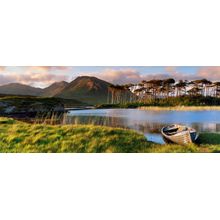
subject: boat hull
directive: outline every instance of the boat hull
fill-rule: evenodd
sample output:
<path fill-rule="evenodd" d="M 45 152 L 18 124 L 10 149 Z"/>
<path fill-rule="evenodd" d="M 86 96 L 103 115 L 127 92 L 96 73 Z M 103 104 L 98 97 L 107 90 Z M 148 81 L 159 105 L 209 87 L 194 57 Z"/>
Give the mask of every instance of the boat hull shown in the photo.
<path fill-rule="evenodd" d="M 168 127 L 163 127 L 161 131 L 163 138 L 166 143 L 173 143 L 181 145 L 187 145 L 195 142 L 198 136 L 196 131 L 195 130 L 191 128 L 187 128 L 187 130 L 178 133 L 178 132 L 174 135 L 170 135 L 166 134 L 166 128 Z M 180 125 L 179 127 L 181 127 Z"/>

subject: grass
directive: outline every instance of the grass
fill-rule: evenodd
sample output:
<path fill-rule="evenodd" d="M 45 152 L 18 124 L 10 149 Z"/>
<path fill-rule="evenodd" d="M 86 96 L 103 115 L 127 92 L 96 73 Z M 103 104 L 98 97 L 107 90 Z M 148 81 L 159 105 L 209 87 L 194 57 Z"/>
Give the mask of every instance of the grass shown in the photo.
<path fill-rule="evenodd" d="M 77 100 L 71 99 L 64 99 L 56 97 L 39 97 L 33 96 L 15 95 L 4 95 L 0 94 L 0 103 L 7 103 L 14 106 L 18 108 L 29 107 L 33 105 L 34 104 L 39 103 L 45 106 L 51 106 L 53 107 L 61 104 L 65 107 L 85 106 L 87 106 L 87 104 Z"/>
<path fill-rule="evenodd" d="M 218 97 L 206 97 L 198 95 L 199 96 L 189 96 L 171 97 L 163 98 L 149 99 L 149 98 L 144 101 L 134 102 L 122 104 L 123 103 L 110 104 L 106 104 L 98 105 L 95 107 L 100 108 L 138 108 L 142 107 L 148 109 L 149 107 L 153 107 L 156 109 L 160 107 L 162 108 L 173 109 L 175 110 L 175 108 L 179 109 L 183 107 L 194 108 L 197 110 L 201 108 L 210 109 L 215 108 L 212 110 L 220 110 L 220 98 Z"/>
<path fill-rule="evenodd" d="M 165 153 L 204 152 L 220 152 L 220 134 L 209 134 L 205 133 L 200 135 L 199 141 L 199 145 L 192 144 L 188 146 L 170 145 L 160 145 L 147 141 L 143 135 L 131 130 L 117 128 L 113 128 L 101 126 L 85 125 L 58 125 L 36 124 L 30 124 L 12 119 L 8 118 L 0 118 L 0 152 L 21 153 L 69 153 L 73 152 L 82 153 L 150 153 L 154 152 L 157 153 Z"/>
<path fill-rule="evenodd" d="M 141 152 L 153 144 L 146 141 L 144 136 L 130 130 L 88 125 L 56 125 L 34 124 L 29 124 L 6 118 L 0 118 L 0 152 L 20 152 L 18 153 L 27 152 L 52 152 L 56 153 L 69 152 L 93 153 L 98 152 Z"/>
<path fill-rule="evenodd" d="M 202 146 L 203 148 L 212 152 L 218 152 L 219 154 L 220 150 L 220 134 L 218 133 L 203 133 L 199 136 L 198 140 L 198 144 Z"/>
<path fill-rule="evenodd" d="M 181 106 L 165 107 L 153 106 L 150 106 L 146 107 L 139 107 L 139 109 L 144 110 L 162 111 L 196 111 L 213 110 L 220 111 L 220 106 Z"/>

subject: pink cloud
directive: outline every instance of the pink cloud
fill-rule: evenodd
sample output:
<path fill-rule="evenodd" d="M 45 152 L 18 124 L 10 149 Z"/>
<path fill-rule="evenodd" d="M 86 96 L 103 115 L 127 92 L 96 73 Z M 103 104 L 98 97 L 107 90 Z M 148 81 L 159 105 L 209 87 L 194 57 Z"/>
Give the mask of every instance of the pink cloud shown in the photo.
<path fill-rule="evenodd" d="M 65 71 L 70 69 L 70 67 L 68 66 L 28 66 L 30 67 L 26 67 L 31 71 L 47 71 L 56 70 L 60 70 Z"/>
<path fill-rule="evenodd" d="M 123 69 L 119 70 L 107 69 L 100 73 L 92 73 L 88 75 L 99 77 L 98 78 L 105 80 L 114 84 L 121 84 L 133 82 L 138 82 L 142 80 L 142 78 L 138 71 L 137 71 L 134 69 Z"/>
<path fill-rule="evenodd" d="M 129 69 L 113 70 L 115 69 L 107 69 L 100 73 L 84 73 L 86 74 L 81 73 L 80 75 L 86 75 L 95 76 L 101 79 L 105 80 L 114 84 L 118 84 L 135 83 L 141 82 L 143 80 L 160 79 L 173 78 L 176 80 L 192 80 L 205 78 L 209 80 L 216 81 L 220 80 L 220 67 L 201 67 L 197 73 L 193 74 L 178 72 L 176 67 L 165 67 L 165 69 L 166 73 L 157 72 L 145 74 L 141 74 L 136 70 L 131 68 Z"/>
<path fill-rule="evenodd" d="M 67 79 L 66 75 L 62 74 L 57 75 L 49 73 L 43 73 L 27 72 L 28 73 L 20 74 L 15 73 L 11 74 L 13 79 L 17 82 L 23 83 L 25 84 L 29 84 L 33 85 L 37 83 L 41 83 L 47 85 L 56 81 L 62 81 Z"/>
<path fill-rule="evenodd" d="M 214 67 L 201 67 L 198 72 L 198 77 L 201 78 L 206 78 L 210 80 L 216 81 L 220 81 L 220 67 L 216 67 L 218 66 Z"/>
<path fill-rule="evenodd" d="M 1 72 L 5 70 L 5 66 L 0 66 L 0 72 Z"/>
<path fill-rule="evenodd" d="M 79 75 L 85 75 L 96 76 L 96 77 L 106 81 L 110 82 L 114 84 L 121 84 L 134 83 L 138 83 L 142 81 L 143 80 L 160 79 L 164 79 L 172 77 L 175 78 L 179 78 L 183 76 L 182 74 L 176 73 L 175 68 L 172 68 L 172 72 L 168 73 L 157 73 L 145 74 L 141 74 L 136 70 L 131 68 L 129 69 L 120 69 L 122 70 L 107 69 L 100 73 L 82 73 Z"/>
<path fill-rule="evenodd" d="M 0 72 L 0 85 L 3 85 L 9 83 L 13 80 L 13 77 L 4 75 L 3 76 Z"/>
<path fill-rule="evenodd" d="M 161 72 L 154 72 L 146 74 L 142 74 L 134 68 L 126 68 L 126 67 L 119 70 L 111 69 L 106 69 L 101 72 L 85 73 L 76 74 L 79 75 L 86 75 L 95 76 L 106 81 L 116 84 L 137 83 L 143 80 L 173 78 L 177 80 L 184 79 L 191 80 L 205 78 L 209 80 L 216 81 L 220 81 L 220 67 L 200 67 L 197 73 L 193 74 L 190 74 L 178 72 L 176 67 L 165 67 L 165 73 Z M 24 67 L 18 68 L 18 73 L 15 66 L 15 71 L 7 67 L 0 67 L 0 85 L 15 82 L 36 86 L 44 87 L 49 85 L 57 81 L 68 81 L 68 79 L 71 79 L 71 76 L 76 76 L 75 74 L 71 74 L 72 67 L 64 66 L 32 66 L 28 67 Z"/>
<path fill-rule="evenodd" d="M 49 85 L 55 82 L 60 81 L 64 81 L 68 79 L 67 74 L 63 73 L 64 74 L 60 73 L 55 74 L 50 72 L 51 67 L 42 66 L 44 67 L 38 66 L 30 66 L 32 67 L 27 67 L 22 73 L 12 72 L 8 72 L 4 71 L 3 73 L 0 73 L 0 85 L 6 84 L 8 83 L 12 83 L 16 82 L 17 83 L 28 84 L 28 85 L 44 87 Z"/>

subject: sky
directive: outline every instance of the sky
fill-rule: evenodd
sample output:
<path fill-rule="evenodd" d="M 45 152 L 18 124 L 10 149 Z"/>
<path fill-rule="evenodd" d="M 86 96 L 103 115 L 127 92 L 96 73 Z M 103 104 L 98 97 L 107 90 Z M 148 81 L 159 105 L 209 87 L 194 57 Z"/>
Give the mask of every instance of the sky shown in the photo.
<path fill-rule="evenodd" d="M 185 66 L 181 67 L 157 66 L 149 67 L 151 66 L 5 66 L 0 66 L 0 85 L 11 83 L 20 83 L 42 88 L 44 88 L 55 82 L 64 81 L 70 82 L 76 78 L 76 77 L 85 75 L 90 76 L 94 76 L 112 83 L 116 84 L 137 83 L 143 80 L 173 78 L 177 80 L 183 79 L 184 80 L 190 80 L 206 78 L 206 79 L 214 81 L 220 81 L 220 67 L 209 67 Z"/>

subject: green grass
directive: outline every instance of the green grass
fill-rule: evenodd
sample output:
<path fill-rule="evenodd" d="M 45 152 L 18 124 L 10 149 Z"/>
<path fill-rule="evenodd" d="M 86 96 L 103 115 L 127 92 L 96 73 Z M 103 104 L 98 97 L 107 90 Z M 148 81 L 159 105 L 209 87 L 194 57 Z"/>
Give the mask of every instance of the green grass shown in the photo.
<path fill-rule="evenodd" d="M 6 118 L 0 118 L 0 152 L 55 152 L 80 152 L 84 153 L 86 152 L 90 153 L 97 152 L 143 152 L 147 148 L 153 144 L 146 141 L 145 137 L 142 135 L 130 130 L 88 125 L 57 125 L 29 124 Z"/>
<path fill-rule="evenodd" d="M 199 137 L 197 142 L 198 142 L 199 145 L 202 146 L 202 147 L 210 152 L 220 152 L 220 134 L 218 133 L 201 133 Z"/>
<path fill-rule="evenodd" d="M 57 125 L 35 124 L 30 124 L 12 119 L 8 118 L 0 118 L 0 152 L 23 153 L 69 153 L 73 152 L 88 153 L 150 153 L 154 152 L 159 153 L 170 153 L 199 152 L 220 152 L 220 134 L 201 134 L 199 140 L 199 145 L 192 144 L 188 146 L 170 145 L 160 145 L 147 141 L 143 135 L 131 130 L 117 128 L 113 128 L 101 126 L 85 125 Z"/>
<path fill-rule="evenodd" d="M 105 104 L 95 106 L 98 108 L 130 108 L 149 107 L 170 107 L 187 106 L 189 107 L 194 106 L 198 107 L 211 106 L 220 106 L 220 98 L 218 97 L 213 97 L 195 96 L 182 96 L 178 97 L 159 98 L 153 99 L 147 99 L 144 101 L 134 102 L 122 104 L 123 103 L 109 104 Z"/>
<path fill-rule="evenodd" d="M 7 103 L 14 106 L 18 108 L 29 107 L 34 104 L 39 103 L 45 106 L 51 106 L 53 107 L 61 104 L 65 107 L 66 107 L 85 106 L 89 104 L 83 103 L 80 101 L 72 99 L 64 99 L 56 97 L 37 97 L 33 96 L 15 95 L 1 95 L 0 93 L 0 102 L 5 103 Z"/>

